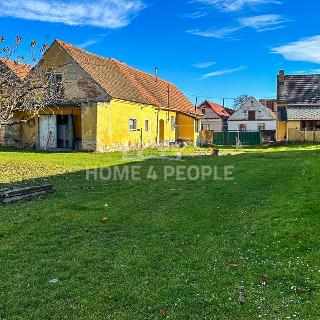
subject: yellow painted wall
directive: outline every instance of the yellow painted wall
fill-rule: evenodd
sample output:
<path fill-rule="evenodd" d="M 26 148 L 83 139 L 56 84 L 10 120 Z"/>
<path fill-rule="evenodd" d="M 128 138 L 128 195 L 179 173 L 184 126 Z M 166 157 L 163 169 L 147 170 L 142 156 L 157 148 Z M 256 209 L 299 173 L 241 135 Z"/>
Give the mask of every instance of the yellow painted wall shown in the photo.
<path fill-rule="evenodd" d="M 95 151 L 97 146 L 97 104 L 93 104 L 83 105 L 81 111 L 81 118 L 82 140 L 82 149 L 84 150 L 91 151 Z"/>
<path fill-rule="evenodd" d="M 288 130 L 292 129 L 296 129 L 300 130 L 301 127 L 300 122 L 301 121 L 288 121 L 287 124 Z"/>
<path fill-rule="evenodd" d="M 195 119 L 184 114 L 169 110 L 162 110 L 150 105 L 145 105 L 137 103 L 120 100 L 112 100 L 111 102 L 101 103 L 93 103 L 81 106 L 81 109 L 77 108 L 62 108 L 58 110 L 44 110 L 39 114 L 56 115 L 61 114 L 65 115 L 72 114 L 74 123 L 76 145 L 83 150 L 103 152 L 107 151 L 136 149 L 141 147 L 155 147 L 158 145 L 167 145 L 178 140 L 185 140 L 196 143 L 199 135 L 195 130 Z M 32 128 L 27 124 L 20 124 L 21 146 L 38 146 L 38 134 L 39 128 L 38 121 L 38 117 L 35 117 L 35 124 Z M 137 128 L 140 130 L 133 131 L 129 130 L 129 118 L 137 119 Z M 160 141 L 160 123 L 164 124 L 164 141 Z M 175 128 L 172 128 L 171 121 L 172 116 L 176 124 Z M 149 122 L 149 130 L 146 130 L 145 123 L 147 119 Z M 20 119 L 27 115 L 19 114 Z"/>
<path fill-rule="evenodd" d="M 109 103 L 98 103 L 97 108 L 97 151 L 121 150 L 141 148 L 141 142 L 143 147 L 152 147 L 156 146 L 159 139 L 159 126 L 160 120 L 163 120 L 164 126 L 164 143 L 176 140 L 176 130 L 171 128 L 171 117 L 176 118 L 176 112 L 172 111 L 160 110 L 152 106 L 137 103 L 114 99 Z M 137 131 L 129 131 L 129 118 L 137 119 Z M 149 131 L 146 131 L 145 124 L 145 120 L 149 120 Z"/>
<path fill-rule="evenodd" d="M 287 136 L 287 122 L 283 121 L 277 121 L 277 141 L 281 141 L 286 140 Z"/>
<path fill-rule="evenodd" d="M 178 113 L 177 118 L 178 127 L 177 136 L 178 140 L 184 140 L 192 142 L 196 144 L 200 136 L 200 132 L 196 132 L 196 122 L 195 124 L 196 119 L 187 115 L 182 113 Z"/>

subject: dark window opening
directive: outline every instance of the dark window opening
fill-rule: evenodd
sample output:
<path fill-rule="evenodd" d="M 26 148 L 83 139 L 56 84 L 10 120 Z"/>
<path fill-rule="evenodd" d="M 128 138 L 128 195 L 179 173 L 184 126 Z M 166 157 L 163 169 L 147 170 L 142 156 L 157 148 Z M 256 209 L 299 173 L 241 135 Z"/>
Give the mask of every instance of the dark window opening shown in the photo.
<path fill-rule="evenodd" d="M 283 108 L 278 108 L 278 120 L 283 121 L 287 121 L 287 109 L 282 107 Z"/>
<path fill-rule="evenodd" d="M 55 101 L 56 100 L 61 100 L 63 97 L 64 92 L 62 82 L 62 74 L 54 73 L 50 75 L 50 91 L 51 99 Z"/>
<path fill-rule="evenodd" d="M 316 121 L 301 121 L 301 130 L 313 131 L 314 130 L 320 130 L 320 121 L 318 120 L 314 120 Z"/>
<path fill-rule="evenodd" d="M 251 121 L 255 121 L 256 119 L 256 112 L 254 111 L 249 111 L 248 116 L 248 120 Z"/>

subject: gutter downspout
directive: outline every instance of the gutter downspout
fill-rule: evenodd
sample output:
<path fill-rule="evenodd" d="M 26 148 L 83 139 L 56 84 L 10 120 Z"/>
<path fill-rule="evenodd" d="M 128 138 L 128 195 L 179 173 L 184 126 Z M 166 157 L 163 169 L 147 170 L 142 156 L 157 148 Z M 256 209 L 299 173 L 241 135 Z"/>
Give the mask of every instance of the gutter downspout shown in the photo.
<path fill-rule="evenodd" d="M 158 109 L 157 114 L 157 119 L 156 134 L 156 145 L 158 148 L 159 144 L 159 115 L 160 109 Z"/>

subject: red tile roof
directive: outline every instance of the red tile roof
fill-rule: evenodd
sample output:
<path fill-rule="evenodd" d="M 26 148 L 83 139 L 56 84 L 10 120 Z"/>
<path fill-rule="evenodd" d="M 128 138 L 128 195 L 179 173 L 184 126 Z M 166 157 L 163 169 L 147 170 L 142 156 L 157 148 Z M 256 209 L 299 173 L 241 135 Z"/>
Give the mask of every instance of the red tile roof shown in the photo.
<path fill-rule="evenodd" d="M 27 76 L 32 67 L 23 63 L 18 62 L 13 60 L 10 60 L 6 58 L 2 58 L 1 57 L 0 62 L 13 72 L 18 78 L 23 79 Z"/>
<path fill-rule="evenodd" d="M 195 115 L 195 106 L 188 99 L 175 85 L 144 72 L 140 71 L 129 66 L 124 63 L 112 58 L 107 59 L 93 54 L 60 40 L 55 40 L 89 75 L 114 99 L 118 99 L 152 105 L 161 108 L 174 110 L 193 115 Z M 200 114 L 197 110 L 199 116 Z"/>
<path fill-rule="evenodd" d="M 224 107 L 220 105 L 210 101 L 205 101 L 199 106 L 202 107 L 205 105 L 209 106 L 219 117 L 224 118 L 228 117 L 229 118 L 234 112 L 233 110 L 228 108 L 224 108 Z"/>

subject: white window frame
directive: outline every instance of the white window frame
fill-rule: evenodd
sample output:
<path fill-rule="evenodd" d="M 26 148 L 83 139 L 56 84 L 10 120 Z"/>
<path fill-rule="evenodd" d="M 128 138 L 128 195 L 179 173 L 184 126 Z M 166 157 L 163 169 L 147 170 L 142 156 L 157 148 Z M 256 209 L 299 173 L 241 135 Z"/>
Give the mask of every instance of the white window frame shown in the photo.
<path fill-rule="evenodd" d="M 138 129 L 138 120 L 135 118 L 129 118 L 129 131 L 137 131 Z"/>
<path fill-rule="evenodd" d="M 201 121 L 198 119 L 196 119 L 195 122 L 195 132 L 198 133 L 201 131 Z"/>

